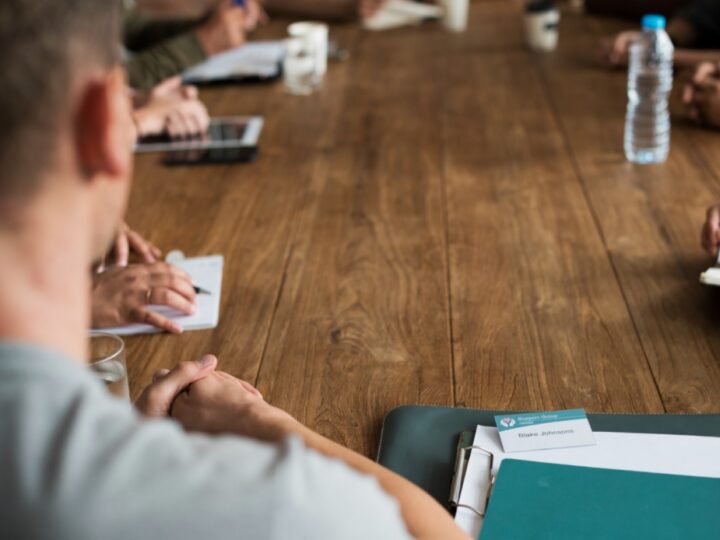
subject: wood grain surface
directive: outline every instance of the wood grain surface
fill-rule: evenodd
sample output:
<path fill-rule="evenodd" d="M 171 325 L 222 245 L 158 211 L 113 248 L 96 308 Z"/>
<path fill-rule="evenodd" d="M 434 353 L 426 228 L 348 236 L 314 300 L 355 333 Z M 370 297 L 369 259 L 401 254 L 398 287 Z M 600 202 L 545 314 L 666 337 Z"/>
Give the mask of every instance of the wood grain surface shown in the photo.
<path fill-rule="evenodd" d="M 266 120 L 260 160 L 248 165 L 165 168 L 156 156 L 138 157 L 128 222 L 166 250 L 181 249 L 189 256 L 222 253 L 226 259 L 220 325 L 214 330 L 127 338 L 131 391 L 135 397 L 156 370 L 210 351 L 218 355 L 223 369 L 256 384 L 269 401 L 284 408 L 316 430 L 367 455 L 374 456 L 383 415 L 396 405 L 414 403 L 517 409 L 585 408 L 594 412 L 718 412 L 720 406 L 720 292 L 697 284 L 699 272 L 711 264 L 698 245 L 705 208 L 720 198 L 720 135 L 692 126 L 674 104 L 671 158 L 664 165 L 640 167 L 627 163 L 622 152 L 626 72 L 604 70 L 593 61 L 597 39 L 628 24 L 563 12 L 559 49 L 543 55 L 526 51 L 518 2 L 491 0 L 472 4 L 469 30 L 453 35 L 434 24 L 373 34 L 351 26 L 332 26 L 331 36 L 352 53 L 348 62 L 330 64 L 324 87 L 309 98 L 286 95 L 281 84 L 210 87 L 200 93 L 213 115 L 262 114 Z M 282 37 L 286 21 L 272 21 L 256 38 Z"/>

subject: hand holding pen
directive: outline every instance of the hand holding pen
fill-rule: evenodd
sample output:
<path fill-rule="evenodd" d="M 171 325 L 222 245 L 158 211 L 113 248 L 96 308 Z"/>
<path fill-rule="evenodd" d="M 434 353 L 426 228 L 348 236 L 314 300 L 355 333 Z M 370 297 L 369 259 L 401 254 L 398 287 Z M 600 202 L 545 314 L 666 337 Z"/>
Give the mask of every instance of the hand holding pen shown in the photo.
<path fill-rule="evenodd" d="M 248 24 L 247 15 L 249 8 L 238 6 L 234 0 L 222 0 L 202 25 L 197 28 L 196 35 L 201 46 L 205 53 L 210 56 L 241 46 L 246 42 L 245 35 Z"/>
<path fill-rule="evenodd" d="M 266 13 L 258 0 L 233 0 L 234 5 L 245 10 L 245 30 L 250 31 L 255 30 L 259 24 L 266 23 L 269 19 Z"/>

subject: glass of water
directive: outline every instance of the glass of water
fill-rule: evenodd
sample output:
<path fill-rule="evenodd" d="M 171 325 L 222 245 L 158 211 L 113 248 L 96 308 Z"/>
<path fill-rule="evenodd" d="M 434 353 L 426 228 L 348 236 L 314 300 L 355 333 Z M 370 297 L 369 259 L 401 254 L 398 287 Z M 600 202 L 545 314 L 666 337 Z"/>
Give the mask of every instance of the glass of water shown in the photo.
<path fill-rule="evenodd" d="M 104 382 L 109 392 L 114 395 L 129 401 L 130 398 L 124 347 L 124 341 L 116 335 L 92 331 L 89 336 L 90 340 L 89 353 L 89 366 L 98 378 Z"/>
<path fill-rule="evenodd" d="M 297 95 L 307 95 L 312 94 L 318 84 L 316 72 L 316 55 L 314 50 L 312 41 L 301 38 L 290 38 L 286 40 L 286 52 L 283 64 L 284 81 L 287 90 L 290 94 Z"/>

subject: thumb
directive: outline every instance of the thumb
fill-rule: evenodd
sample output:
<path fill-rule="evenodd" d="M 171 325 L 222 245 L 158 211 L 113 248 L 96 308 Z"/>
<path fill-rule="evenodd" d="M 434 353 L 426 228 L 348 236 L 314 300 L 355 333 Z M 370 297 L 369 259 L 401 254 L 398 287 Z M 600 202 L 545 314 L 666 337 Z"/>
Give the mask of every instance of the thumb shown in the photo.
<path fill-rule="evenodd" d="M 205 377 L 217 367 L 217 358 L 212 355 L 206 355 L 197 360 L 182 362 L 175 368 L 162 377 L 154 381 L 143 393 L 136 404 L 137 408 L 147 416 L 167 416 L 174 400 L 185 388 L 194 382 Z"/>

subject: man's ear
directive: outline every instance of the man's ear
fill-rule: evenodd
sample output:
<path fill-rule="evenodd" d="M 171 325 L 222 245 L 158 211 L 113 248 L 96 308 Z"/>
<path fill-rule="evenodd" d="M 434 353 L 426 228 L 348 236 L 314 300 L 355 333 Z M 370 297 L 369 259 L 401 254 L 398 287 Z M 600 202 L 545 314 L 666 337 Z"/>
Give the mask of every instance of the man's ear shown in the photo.
<path fill-rule="evenodd" d="M 123 72 L 119 66 L 88 82 L 82 92 L 76 114 L 75 125 L 76 146 L 80 165 L 87 178 L 92 178 L 99 174 L 109 177 L 119 177 L 124 178 L 129 175 L 132 161 L 132 144 L 134 140 L 129 100 Z"/>

